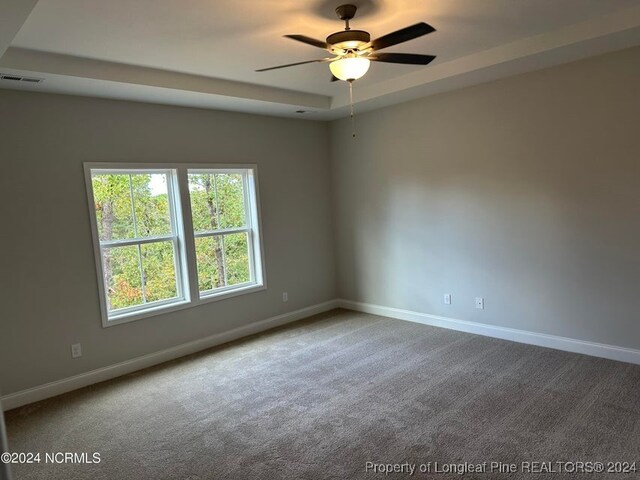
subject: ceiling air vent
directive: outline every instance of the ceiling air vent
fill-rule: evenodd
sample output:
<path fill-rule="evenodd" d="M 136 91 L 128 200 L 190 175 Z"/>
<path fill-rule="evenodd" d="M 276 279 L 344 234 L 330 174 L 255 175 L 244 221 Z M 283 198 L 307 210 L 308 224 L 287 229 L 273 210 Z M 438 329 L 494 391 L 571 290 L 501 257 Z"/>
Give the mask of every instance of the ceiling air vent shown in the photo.
<path fill-rule="evenodd" d="M 18 82 L 35 83 L 40 83 L 44 81 L 44 79 L 40 78 L 29 77 L 25 77 L 17 75 L 9 74 L 0 74 L 0 79 L 2 80 Z"/>

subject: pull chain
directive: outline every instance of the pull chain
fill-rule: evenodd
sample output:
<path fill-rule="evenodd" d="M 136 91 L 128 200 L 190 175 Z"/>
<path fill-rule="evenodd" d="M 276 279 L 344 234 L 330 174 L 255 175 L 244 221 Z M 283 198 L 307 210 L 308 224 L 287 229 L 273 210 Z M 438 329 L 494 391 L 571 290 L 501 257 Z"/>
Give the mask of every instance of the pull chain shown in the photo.
<path fill-rule="evenodd" d="M 354 110 L 353 93 L 353 80 L 348 80 L 349 87 L 350 103 L 350 113 L 352 128 L 352 137 L 354 138 L 356 137 L 355 122 Z"/>

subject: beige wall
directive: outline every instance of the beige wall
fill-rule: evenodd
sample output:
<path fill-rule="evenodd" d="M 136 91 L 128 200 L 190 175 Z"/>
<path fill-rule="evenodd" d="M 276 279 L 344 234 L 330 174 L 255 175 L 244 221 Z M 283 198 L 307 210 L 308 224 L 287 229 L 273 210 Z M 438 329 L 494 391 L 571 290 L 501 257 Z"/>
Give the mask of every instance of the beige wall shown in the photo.
<path fill-rule="evenodd" d="M 334 298 L 336 294 L 347 299 L 640 349 L 640 94 L 640 47 L 358 115 L 359 138 L 352 140 L 347 119 L 330 124 L 146 104 L 0 90 L 0 302 L 0 381 L 4 395 L 145 354 Z M 101 328 L 96 279 L 82 166 L 85 161 L 258 163 L 268 290 L 105 329 Z M 70 343 L 83 344 L 83 358 L 70 359 Z M 485 296 L 486 310 L 475 310 L 472 299 Z M 453 305 L 443 305 L 442 294 L 452 293 Z M 283 290 L 289 291 L 289 304 L 280 302 Z M 333 269 L 335 247 L 340 270 Z M 333 192 L 333 224 L 329 192 Z"/>
<path fill-rule="evenodd" d="M 328 125 L 324 123 L 116 101 L 0 90 L 0 250 L 0 302 L 0 377 L 3 395 L 156 351 L 331 299 L 335 298 L 330 206 L 326 200 L 329 187 Z M 268 290 L 104 329 L 100 320 L 97 285 L 82 165 L 86 162 L 205 162 L 258 163 Z M 83 358 L 71 359 L 70 344 L 82 342 Z M 282 303 L 282 291 L 289 292 L 289 303 Z"/>
<path fill-rule="evenodd" d="M 339 286 L 339 295 L 347 299 L 467 320 L 640 349 L 640 48 L 635 48 L 423 99 L 357 116 L 358 139 L 351 139 L 348 119 L 334 122 L 331 128 Z M 474 309 L 475 296 L 486 297 L 486 310 Z M 453 294 L 453 304 L 447 307 L 443 302 L 443 293 Z"/>

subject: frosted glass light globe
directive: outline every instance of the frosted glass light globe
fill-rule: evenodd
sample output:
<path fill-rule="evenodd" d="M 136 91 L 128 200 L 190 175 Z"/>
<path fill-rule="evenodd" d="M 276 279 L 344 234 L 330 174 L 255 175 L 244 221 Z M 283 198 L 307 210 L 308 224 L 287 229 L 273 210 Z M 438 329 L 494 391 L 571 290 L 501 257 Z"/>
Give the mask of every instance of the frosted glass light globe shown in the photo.
<path fill-rule="evenodd" d="M 329 65 L 331 71 L 334 76 L 341 80 L 346 81 L 356 80 L 365 75 L 370 66 L 370 60 L 362 57 L 347 57 L 331 62 Z"/>

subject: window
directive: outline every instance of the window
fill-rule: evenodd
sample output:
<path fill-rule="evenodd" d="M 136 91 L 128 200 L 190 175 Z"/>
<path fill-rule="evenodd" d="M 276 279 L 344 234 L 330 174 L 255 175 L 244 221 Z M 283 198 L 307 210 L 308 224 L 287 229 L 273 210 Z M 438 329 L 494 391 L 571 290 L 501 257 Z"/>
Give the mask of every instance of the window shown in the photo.
<path fill-rule="evenodd" d="M 255 175 L 255 166 L 237 167 L 168 165 L 121 165 L 85 164 L 103 321 L 103 325 L 108 326 L 264 288 L 264 284 Z"/>
<path fill-rule="evenodd" d="M 188 177 L 198 274 L 198 282 L 200 293 L 206 295 L 234 287 L 251 283 L 253 276 L 254 261 L 252 257 L 252 220 L 245 204 L 247 199 L 247 177 L 243 172 L 233 171 L 189 170 Z"/>

